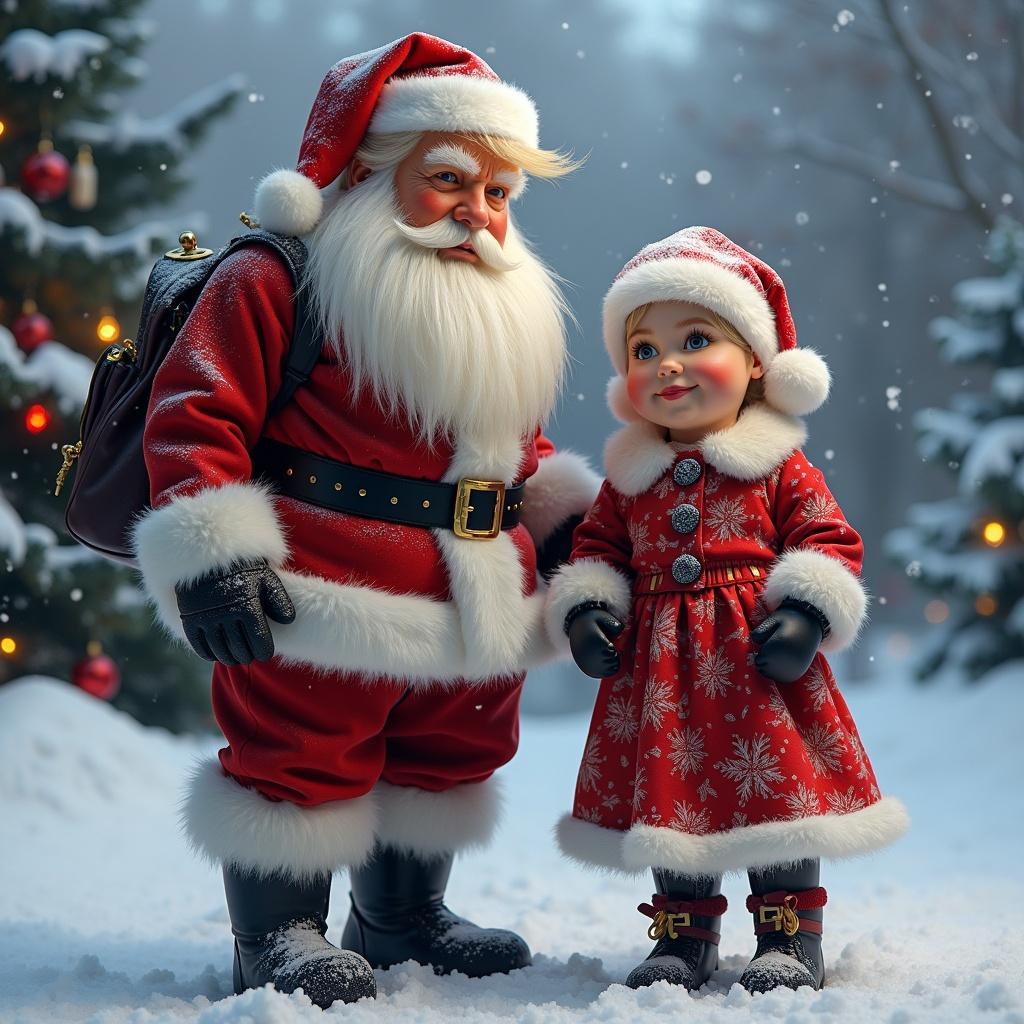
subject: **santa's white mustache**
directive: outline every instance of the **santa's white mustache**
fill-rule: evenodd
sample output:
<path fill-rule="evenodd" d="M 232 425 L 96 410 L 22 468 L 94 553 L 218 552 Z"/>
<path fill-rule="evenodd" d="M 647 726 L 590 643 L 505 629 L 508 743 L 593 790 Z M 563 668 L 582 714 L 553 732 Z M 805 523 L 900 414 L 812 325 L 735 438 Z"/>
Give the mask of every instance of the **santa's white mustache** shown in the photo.
<path fill-rule="evenodd" d="M 467 241 L 471 243 L 477 255 L 486 266 L 495 271 L 506 272 L 515 269 L 520 265 L 507 259 L 497 239 L 486 229 L 473 230 L 449 217 L 443 217 L 438 221 L 424 227 L 414 227 L 396 218 L 394 224 L 404 237 L 424 248 L 441 249 L 459 246 Z"/>

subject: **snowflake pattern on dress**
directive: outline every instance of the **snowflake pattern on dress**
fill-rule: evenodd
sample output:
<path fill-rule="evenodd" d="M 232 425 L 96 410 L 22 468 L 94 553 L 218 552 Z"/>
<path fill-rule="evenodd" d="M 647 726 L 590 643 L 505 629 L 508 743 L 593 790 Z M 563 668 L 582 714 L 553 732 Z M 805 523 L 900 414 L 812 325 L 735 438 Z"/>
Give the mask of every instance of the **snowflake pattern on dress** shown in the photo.
<path fill-rule="evenodd" d="M 802 517 L 806 520 L 829 520 L 834 518 L 838 511 L 838 507 L 832 496 L 814 491 L 809 491 L 804 501 L 801 510 Z"/>
<path fill-rule="evenodd" d="M 756 651 L 749 632 L 768 616 L 764 593 L 771 562 L 785 548 L 815 546 L 817 533 L 827 537 L 820 550 L 858 573 L 862 554 L 856 532 L 846 526 L 819 473 L 797 456 L 753 486 L 709 467 L 696 482 L 681 489 L 668 471 L 648 492 L 632 497 L 613 491 L 614 508 L 600 517 L 606 525 L 590 533 L 591 550 L 577 532 L 575 557 L 604 557 L 625 574 L 661 573 L 670 582 L 672 561 L 684 552 L 705 564 L 762 565 L 760 574 L 678 588 L 636 588 L 618 647 L 622 655 L 621 672 L 601 682 L 576 791 L 576 816 L 609 829 L 626 830 L 640 822 L 682 833 L 705 835 L 823 815 L 856 814 L 881 799 L 874 773 L 826 658 L 819 652 L 803 678 L 780 686 L 760 675 L 753 661 Z M 677 537 L 668 527 L 672 510 L 682 502 L 695 505 L 703 517 L 698 531 Z M 804 517 L 810 509 L 829 514 L 827 521 Z"/>

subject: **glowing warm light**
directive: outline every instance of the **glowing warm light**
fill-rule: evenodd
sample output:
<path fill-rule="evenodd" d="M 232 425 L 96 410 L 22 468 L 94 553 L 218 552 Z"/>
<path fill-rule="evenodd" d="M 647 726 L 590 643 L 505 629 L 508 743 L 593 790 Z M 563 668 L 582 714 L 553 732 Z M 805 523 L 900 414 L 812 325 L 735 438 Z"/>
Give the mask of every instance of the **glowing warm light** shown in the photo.
<path fill-rule="evenodd" d="M 37 434 L 45 431 L 50 424 L 50 415 L 44 406 L 39 404 L 34 404 L 28 409 L 25 418 L 25 424 L 26 428 L 30 433 Z"/>
<path fill-rule="evenodd" d="M 121 328 L 118 320 L 112 315 L 107 314 L 101 317 L 97 326 L 97 336 L 99 340 L 105 343 L 110 343 L 117 339 L 121 333 Z"/>
<path fill-rule="evenodd" d="M 924 618 L 931 624 L 938 624 L 945 621 L 948 618 L 950 610 L 948 604 L 941 600 L 936 599 L 927 603 L 924 609 Z"/>
<path fill-rule="evenodd" d="M 984 539 L 987 544 L 993 547 L 997 547 L 1001 545 L 1005 539 L 1006 534 L 1006 530 L 1003 524 L 997 521 L 993 521 L 985 524 L 982 533 Z"/>
<path fill-rule="evenodd" d="M 0 641 L 0 652 L 7 655 L 13 654 L 16 651 L 17 647 L 16 641 L 10 637 L 3 637 Z"/>
<path fill-rule="evenodd" d="M 975 601 L 975 609 L 979 615 L 988 616 L 994 614 L 998 607 L 998 602 L 991 594 L 979 594 Z"/>
<path fill-rule="evenodd" d="M 0 119 L 0 138 L 4 134 L 6 126 L 2 119 Z"/>

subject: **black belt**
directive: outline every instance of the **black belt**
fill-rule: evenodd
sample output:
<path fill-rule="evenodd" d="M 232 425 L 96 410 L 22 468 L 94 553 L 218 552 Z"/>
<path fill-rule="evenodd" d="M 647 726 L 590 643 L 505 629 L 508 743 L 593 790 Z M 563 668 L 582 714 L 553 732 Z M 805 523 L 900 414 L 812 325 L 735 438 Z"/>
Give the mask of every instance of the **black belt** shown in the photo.
<path fill-rule="evenodd" d="M 503 482 L 464 478 L 456 484 L 427 481 L 358 467 L 326 458 L 280 442 L 263 440 L 252 453 L 253 476 L 266 478 L 278 492 L 309 503 L 358 516 L 416 526 L 451 529 L 459 536 L 468 539 L 493 539 L 502 531 L 518 526 L 525 485 L 507 488 Z"/>

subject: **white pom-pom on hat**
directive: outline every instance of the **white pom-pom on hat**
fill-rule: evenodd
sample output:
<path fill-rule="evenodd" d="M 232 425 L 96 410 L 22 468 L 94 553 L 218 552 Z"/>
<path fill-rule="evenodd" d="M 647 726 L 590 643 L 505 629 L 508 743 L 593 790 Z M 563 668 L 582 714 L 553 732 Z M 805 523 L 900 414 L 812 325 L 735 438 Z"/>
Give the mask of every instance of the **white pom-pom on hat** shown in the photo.
<path fill-rule="evenodd" d="M 830 373 L 823 359 L 814 350 L 795 348 L 781 351 L 774 356 L 763 378 L 766 401 L 781 412 L 797 416 L 804 415 L 814 411 L 822 405 L 828 397 L 831 380 Z"/>
<path fill-rule="evenodd" d="M 255 217 L 264 230 L 287 235 L 306 235 L 317 225 L 323 210 L 323 198 L 319 189 L 311 179 L 300 173 L 289 169 L 279 169 L 265 176 L 257 187 L 254 206 Z"/>

